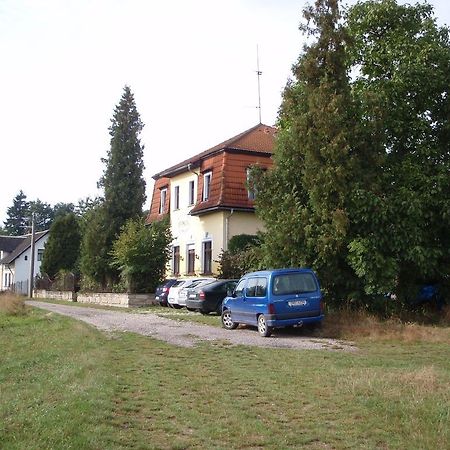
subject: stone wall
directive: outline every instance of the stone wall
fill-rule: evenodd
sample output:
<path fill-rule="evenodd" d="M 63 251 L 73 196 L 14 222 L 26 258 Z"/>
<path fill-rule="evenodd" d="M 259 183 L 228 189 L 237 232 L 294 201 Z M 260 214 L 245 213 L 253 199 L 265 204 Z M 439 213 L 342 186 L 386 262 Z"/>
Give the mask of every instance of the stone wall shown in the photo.
<path fill-rule="evenodd" d="M 139 307 L 159 304 L 155 301 L 155 294 L 138 294 L 116 293 L 76 293 L 69 291 L 34 290 L 34 297 L 70 301 L 74 301 L 82 303 L 90 303 L 108 306 L 121 307 Z"/>
<path fill-rule="evenodd" d="M 137 307 L 148 306 L 157 304 L 155 300 L 154 294 L 138 294 L 116 293 L 78 293 L 77 300 L 80 303 L 91 303 L 108 306 L 121 307 Z"/>
<path fill-rule="evenodd" d="M 76 301 L 77 297 L 77 294 L 71 291 L 60 291 L 40 290 L 34 290 L 32 295 L 36 298 L 42 298 L 62 300 L 69 301 Z"/>

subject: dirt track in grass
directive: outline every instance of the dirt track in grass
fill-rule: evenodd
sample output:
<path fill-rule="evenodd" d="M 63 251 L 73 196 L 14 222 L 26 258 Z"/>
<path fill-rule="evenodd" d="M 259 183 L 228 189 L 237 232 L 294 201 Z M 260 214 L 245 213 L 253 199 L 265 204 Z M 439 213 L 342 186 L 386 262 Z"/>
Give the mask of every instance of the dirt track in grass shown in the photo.
<path fill-rule="evenodd" d="M 355 351 L 356 347 L 351 342 L 332 339 L 310 337 L 282 330 L 275 330 L 272 336 L 268 338 L 260 337 L 255 329 L 244 328 L 240 327 L 236 330 L 230 331 L 213 326 L 184 321 L 179 321 L 162 317 L 152 313 L 139 314 L 122 311 L 98 309 L 49 303 L 38 301 L 26 301 L 28 305 L 47 310 L 53 313 L 61 314 L 87 323 L 106 332 L 132 332 L 158 339 L 173 345 L 185 347 L 192 347 L 201 342 L 207 341 L 218 342 L 230 345 L 241 345 L 274 348 L 327 350 L 332 351 Z"/>

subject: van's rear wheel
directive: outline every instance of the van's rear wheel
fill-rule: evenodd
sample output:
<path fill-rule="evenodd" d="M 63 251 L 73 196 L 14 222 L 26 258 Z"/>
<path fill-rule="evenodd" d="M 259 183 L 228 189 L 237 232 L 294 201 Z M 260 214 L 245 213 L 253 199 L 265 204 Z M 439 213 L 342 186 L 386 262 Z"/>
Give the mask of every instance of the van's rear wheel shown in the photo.
<path fill-rule="evenodd" d="M 259 334 L 263 337 L 268 337 L 271 335 L 272 331 L 272 327 L 268 327 L 265 316 L 262 314 L 258 316 L 258 330 Z"/>
<path fill-rule="evenodd" d="M 228 310 L 224 310 L 222 313 L 221 318 L 223 327 L 228 330 L 232 330 L 237 328 L 239 324 L 238 323 L 233 321 L 231 317 L 231 312 Z"/>

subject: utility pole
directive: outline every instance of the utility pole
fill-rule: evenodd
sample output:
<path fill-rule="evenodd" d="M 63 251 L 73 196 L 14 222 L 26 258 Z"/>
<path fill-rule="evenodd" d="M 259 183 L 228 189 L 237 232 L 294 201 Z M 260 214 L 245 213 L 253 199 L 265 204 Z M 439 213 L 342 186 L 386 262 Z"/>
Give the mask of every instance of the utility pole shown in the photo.
<path fill-rule="evenodd" d="M 29 284 L 29 288 L 28 293 L 30 298 L 34 297 L 33 296 L 34 278 L 34 269 L 35 247 L 35 214 L 33 211 L 31 218 L 31 246 L 30 267 Z"/>

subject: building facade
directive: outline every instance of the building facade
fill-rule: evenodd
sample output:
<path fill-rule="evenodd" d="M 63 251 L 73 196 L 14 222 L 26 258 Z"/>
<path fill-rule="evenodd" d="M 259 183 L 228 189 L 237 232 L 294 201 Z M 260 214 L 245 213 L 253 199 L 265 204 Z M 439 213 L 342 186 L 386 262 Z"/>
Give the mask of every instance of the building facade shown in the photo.
<path fill-rule="evenodd" d="M 12 290 L 19 294 L 27 294 L 30 275 L 31 241 L 31 235 L 16 237 L 15 246 L 12 250 L 8 252 L 2 250 L 2 259 L 0 259 L 0 273 L 1 275 L 0 290 Z M 35 233 L 34 248 L 34 275 L 40 274 L 40 268 L 45 246 L 48 239 L 48 230 Z"/>
<path fill-rule="evenodd" d="M 147 219 L 148 223 L 168 217 L 173 238 L 171 266 L 168 275 L 174 276 L 215 275 L 218 270 L 218 259 L 222 251 L 227 249 L 230 238 L 239 234 L 255 234 L 264 228 L 262 222 L 256 217 L 253 204 L 255 193 L 248 189 L 247 182 L 249 169 L 255 165 L 264 169 L 271 168 L 276 128 L 260 124 L 193 157 L 154 175 L 155 182 L 150 211 Z"/>

